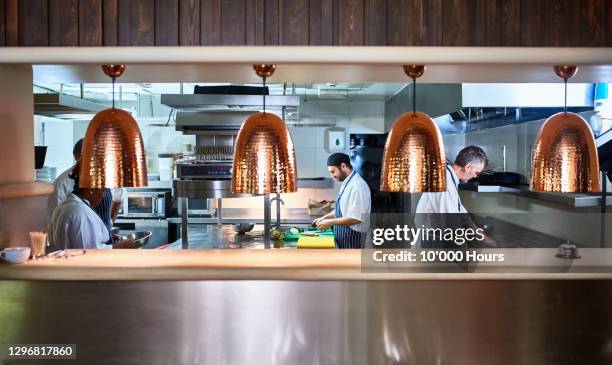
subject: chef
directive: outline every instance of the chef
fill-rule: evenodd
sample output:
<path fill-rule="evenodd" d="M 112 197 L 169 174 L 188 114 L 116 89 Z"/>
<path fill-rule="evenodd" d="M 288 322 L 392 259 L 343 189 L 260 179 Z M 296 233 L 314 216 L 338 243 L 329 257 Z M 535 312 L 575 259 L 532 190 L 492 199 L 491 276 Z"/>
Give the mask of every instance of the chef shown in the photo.
<path fill-rule="evenodd" d="M 66 199 L 73 190 L 75 185 L 71 176 L 75 167 L 81 162 L 81 154 L 83 139 L 81 139 L 74 145 L 73 152 L 73 156 L 76 162 L 75 164 L 58 176 L 54 182 L 54 190 L 48 199 L 47 208 L 47 215 L 50 222 L 54 209 Z M 109 189 L 104 189 L 103 194 L 103 198 L 99 204 L 93 206 L 95 211 L 101 218 L 107 227 L 110 228 L 118 213 L 121 203 L 122 189 L 118 189 L 114 192 Z"/>
<path fill-rule="evenodd" d="M 446 169 L 446 175 L 447 189 L 443 192 L 433 192 L 423 193 L 417 205 L 415 221 L 417 227 L 422 225 L 429 226 L 440 226 L 455 227 L 459 228 L 463 226 L 474 228 L 478 228 L 477 226 L 467 214 L 468 213 L 462 203 L 459 195 L 458 188 L 460 182 L 466 182 L 478 176 L 484 169 L 488 162 L 487 156 L 484 150 L 476 146 L 467 146 L 460 151 L 452 164 L 447 164 Z M 425 247 L 433 247 L 456 248 L 455 244 L 451 242 L 433 243 L 422 242 L 416 246 Z M 489 246 L 496 246 L 495 241 L 488 236 L 484 236 L 483 242 Z M 444 215 L 428 215 L 428 213 L 442 214 Z M 451 215 L 447 213 L 456 213 Z"/>
<path fill-rule="evenodd" d="M 488 161 L 486 154 L 482 149 L 476 146 L 467 146 L 458 153 L 454 163 L 446 165 L 446 173 L 447 189 L 445 192 L 433 193 L 423 193 L 417 205 L 416 213 L 468 213 L 462 204 L 458 192 L 458 186 L 459 182 L 466 182 L 478 176 L 485 167 Z"/>
<path fill-rule="evenodd" d="M 367 226 L 363 223 L 364 215 L 371 213 L 371 197 L 369 187 L 363 178 L 353 169 L 348 155 L 341 153 L 334 153 L 328 157 L 327 164 L 329 172 L 334 179 L 342 183 L 336 199 L 335 211 L 314 220 L 313 222 L 319 230 L 325 230 L 332 226 L 334 234 L 337 248 L 360 248 L 364 242 L 367 232 Z"/>
<path fill-rule="evenodd" d="M 49 239 L 50 245 L 57 249 L 67 248 L 72 249 L 80 249 L 135 248 L 140 247 L 135 241 L 125 240 L 113 244 L 110 229 L 92 207 L 99 205 L 103 199 L 105 189 L 89 189 L 79 188 L 78 176 L 79 170 L 78 165 L 73 169 L 74 189 L 54 211 L 50 222 L 49 233 Z"/>

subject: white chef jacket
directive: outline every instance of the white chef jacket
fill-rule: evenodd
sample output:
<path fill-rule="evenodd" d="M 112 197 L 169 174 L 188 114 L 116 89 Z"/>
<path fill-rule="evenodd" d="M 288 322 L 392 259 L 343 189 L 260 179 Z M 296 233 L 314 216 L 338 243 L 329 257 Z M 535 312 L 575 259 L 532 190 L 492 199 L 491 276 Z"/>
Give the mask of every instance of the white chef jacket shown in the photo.
<path fill-rule="evenodd" d="M 47 213 L 48 221 L 51 222 L 51 218 L 56 207 L 62 203 L 66 198 L 72 192 L 74 188 L 74 180 L 69 177 L 73 170 L 75 166 L 75 164 L 58 176 L 55 180 L 53 184 L 54 188 L 53 192 L 49 195 L 47 205 Z"/>
<path fill-rule="evenodd" d="M 368 232 L 368 227 L 364 224 L 362 214 L 369 214 L 371 211 L 371 199 L 370 188 L 362 177 L 354 170 L 354 176 L 349 180 L 348 176 L 343 182 L 340 188 L 340 192 L 342 195 L 340 201 L 340 209 L 343 217 L 349 217 L 360 221 L 361 223 L 351 225 L 350 228 L 359 232 Z"/>
<path fill-rule="evenodd" d="M 90 206 L 88 201 L 80 198 L 71 192 L 62 203 L 55 210 L 52 216 L 49 229 L 49 238 L 50 244 L 56 248 L 64 248 L 65 243 L 67 248 L 106 249 L 113 248 L 105 243 L 110 240 L 110 232 L 96 212 Z"/>
<path fill-rule="evenodd" d="M 458 177 L 450 166 L 447 166 L 446 171 L 446 176 L 447 190 L 444 192 L 435 192 L 423 193 L 417 205 L 416 213 L 467 213 L 467 211 L 461 202 L 458 191 L 459 178 Z"/>

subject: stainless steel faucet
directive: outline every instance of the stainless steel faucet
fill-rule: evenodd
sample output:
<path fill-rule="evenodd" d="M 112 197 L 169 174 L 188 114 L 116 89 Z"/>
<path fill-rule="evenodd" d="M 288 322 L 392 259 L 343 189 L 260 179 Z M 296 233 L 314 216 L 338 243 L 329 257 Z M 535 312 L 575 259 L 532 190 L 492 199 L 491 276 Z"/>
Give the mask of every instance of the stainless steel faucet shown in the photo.
<path fill-rule="evenodd" d="M 276 201 L 276 226 L 279 227 L 281 226 L 281 212 L 280 214 L 281 208 L 281 204 L 283 205 L 285 204 L 281 197 L 280 198 L 280 194 L 277 193 L 275 197 L 271 199 L 270 200 L 270 204 L 275 201 Z"/>

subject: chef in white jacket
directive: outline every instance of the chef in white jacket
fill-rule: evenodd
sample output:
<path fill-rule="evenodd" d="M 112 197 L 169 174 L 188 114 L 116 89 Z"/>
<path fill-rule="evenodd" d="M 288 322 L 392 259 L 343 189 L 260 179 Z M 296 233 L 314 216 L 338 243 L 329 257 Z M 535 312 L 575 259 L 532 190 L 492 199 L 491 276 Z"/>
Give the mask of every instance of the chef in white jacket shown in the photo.
<path fill-rule="evenodd" d="M 104 197 L 104 189 L 91 189 L 79 188 L 78 176 L 79 170 L 77 165 L 72 174 L 75 188 L 54 211 L 49 226 L 49 243 L 55 249 L 81 249 L 136 248 L 140 246 L 132 240 L 121 241 L 113 244 L 110 229 L 102 220 L 98 214 L 92 207 L 98 205 Z"/>
<path fill-rule="evenodd" d="M 443 224 L 443 222 L 447 222 L 451 228 L 460 225 L 477 228 L 476 224 L 470 219 L 465 208 L 462 203 L 459 195 L 458 188 L 460 182 L 466 182 L 478 176 L 484 169 L 488 162 L 487 156 L 484 150 L 476 146 L 469 146 L 462 149 L 458 154 L 453 164 L 446 165 L 446 176 L 447 190 L 443 192 L 431 192 L 423 193 L 417 205 L 415 222 L 417 227 L 422 225 L 427 226 L 438 226 Z M 483 241 L 487 246 L 495 246 L 496 242 L 486 235 Z M 423 242 L 418 242 L 416 247 L 422 246 Z M 453 247 L 453 245 L 446 243 L 446 247 Z M 430 213 L 442 215 L 429 215 Z M 453 215 L 457 213 L 461 215 Z"/>

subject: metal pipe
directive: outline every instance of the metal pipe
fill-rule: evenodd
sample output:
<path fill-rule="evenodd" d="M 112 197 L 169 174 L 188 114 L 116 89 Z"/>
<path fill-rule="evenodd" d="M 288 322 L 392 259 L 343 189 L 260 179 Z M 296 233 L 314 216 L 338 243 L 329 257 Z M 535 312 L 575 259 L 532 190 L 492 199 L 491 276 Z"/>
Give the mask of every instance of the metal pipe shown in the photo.
<path fill-rule="evenodd" d="M 182 228 L 181 226 L 182 232 L 181 236 L 182 240 L 182 249 L 187 249 L 188 247 L 188 198 L 185 197 L 181 197 L 179 201 L 180 201 L 181 212 L 182 224 Z"/>
<path fill-rule="evenodd" d="M 222 224 L 222 198 L 217 198 L 217 213 L 216 211 L 217 217 L 217 225 L 221 226 Z"/>
<path fill-rule="evenodd" d="M 270 195 L 268 194 L 264 194 L 264 244 L 265 248 L 270 248 L 270 241 L 271 221 L 271 208 Z"/>

